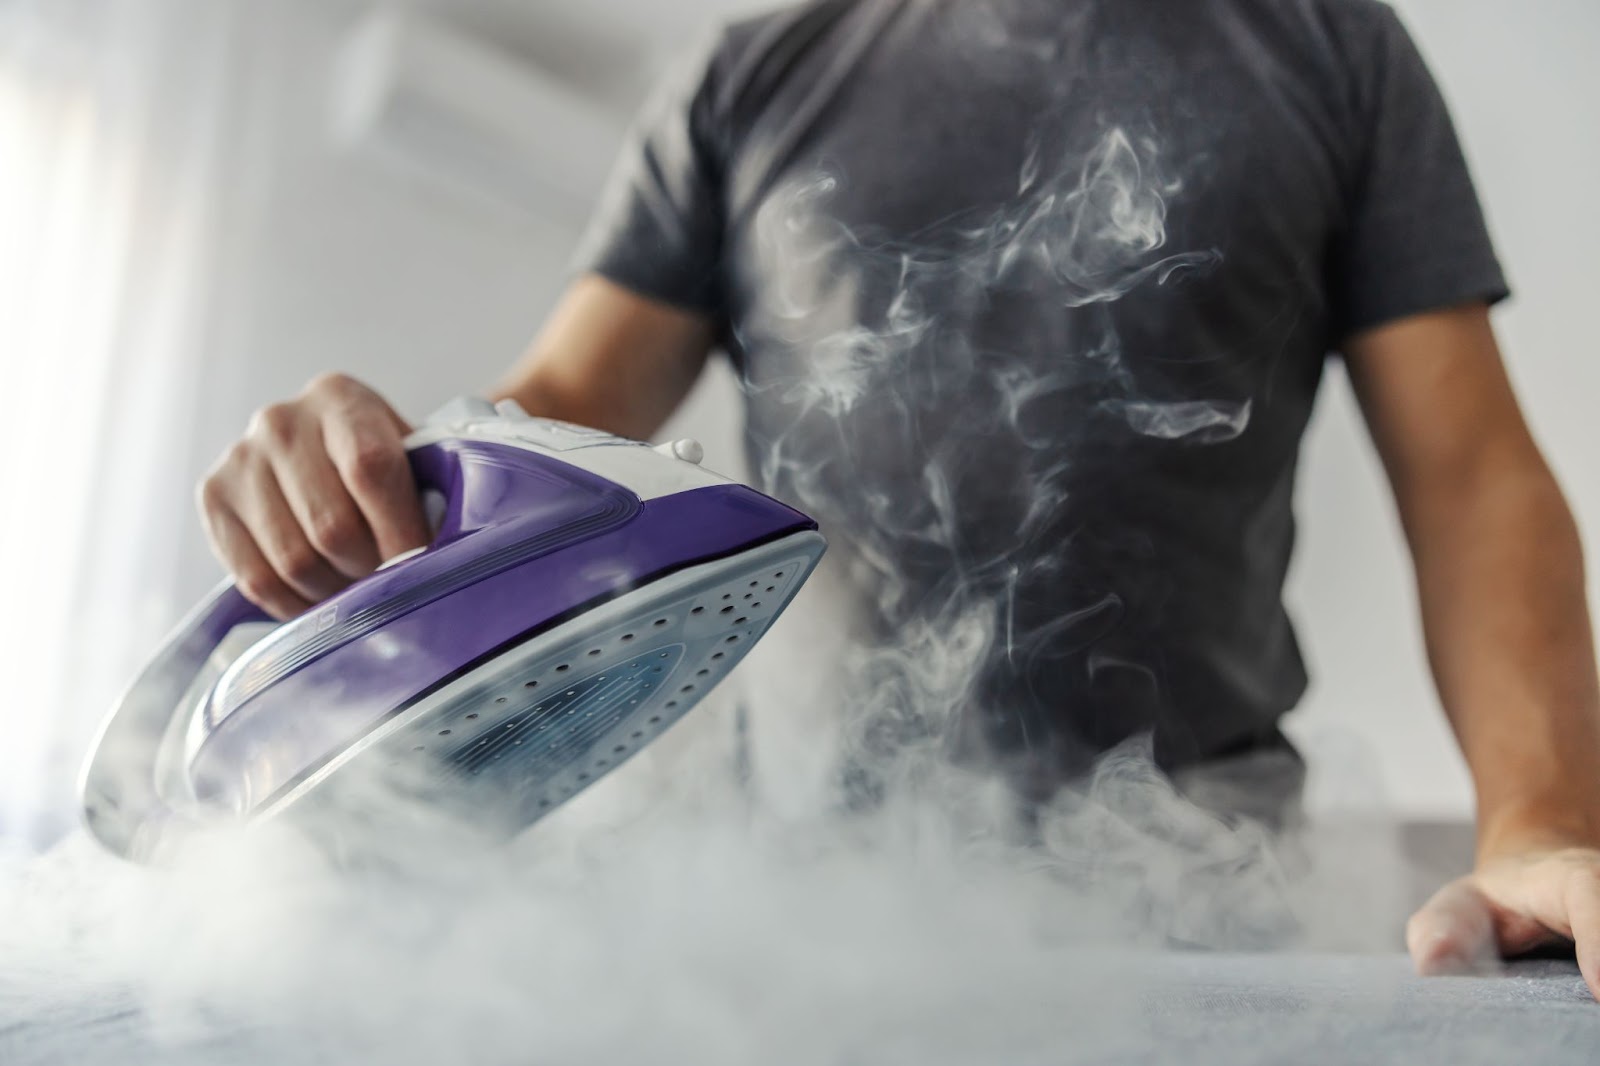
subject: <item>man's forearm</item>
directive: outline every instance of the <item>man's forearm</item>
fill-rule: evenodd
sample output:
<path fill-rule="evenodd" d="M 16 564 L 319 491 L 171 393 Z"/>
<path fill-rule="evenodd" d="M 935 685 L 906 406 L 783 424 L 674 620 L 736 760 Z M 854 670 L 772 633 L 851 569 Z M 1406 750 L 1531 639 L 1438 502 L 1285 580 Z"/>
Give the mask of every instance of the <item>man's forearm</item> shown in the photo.
<path fill-rule="evenodd" d="M 714 324 L 708 317 L 663 304 L 630 292 L 602 278 L 590 274 L 575 281 L 548 318 L 543 330 L 523 357 L 492 392 L 493 398 L 512 397 L 532 414 L 566 420 L 641 439 L 651 436 L 688 392 L 701 371 L 714 338 Z"/>
<path fill-rule="evenodd" d="M 1488 449 L 1470 469 L 1412 495 L 1405 518 L 1416 561 L 1428 650 L 1440 694 L 1473 775 L 1478 794 L 1480 855 L 1495 855 L 1522 848 L 1600 845 L 1600 700 L 1580 541 L 1573 516 L 1537 451 Z"/>
<path fill-rule="evenodd" d="M 1407 947 L 1423 972 L 1448 972 L 1492 954 L 1513 955 L 1568 940 L 1593 995 L 1600 999 L 1600 696 L 1579 539 L 1573 518 L 1524 421 L 1484 306 L 1472 304 L 1395 321 L 1350 339 L 1345 348 L 1354 386 L 1393 487 L 1417 568 L 1429 654 L 1442 699 L 1475 778 L 1479 804 L 1478 864 L 1473 873 L 1448 884 L 1414 914 L 1407 928 Z"/>

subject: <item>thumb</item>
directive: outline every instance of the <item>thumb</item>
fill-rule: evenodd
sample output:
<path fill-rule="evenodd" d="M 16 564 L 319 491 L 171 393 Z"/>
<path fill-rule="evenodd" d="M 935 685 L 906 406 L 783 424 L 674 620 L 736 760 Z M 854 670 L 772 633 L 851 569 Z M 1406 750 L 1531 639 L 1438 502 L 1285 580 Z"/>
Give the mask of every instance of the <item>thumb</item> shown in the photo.
<path fill-rule="evenodd" d="M 1407 947 L 1418 972 L 1425 975 L 1477 972 L 1494 967 L 1498 957 L 1491 903 L 1469 877 L 1447 884 L 1411 917 L 1406 930 Z"/>

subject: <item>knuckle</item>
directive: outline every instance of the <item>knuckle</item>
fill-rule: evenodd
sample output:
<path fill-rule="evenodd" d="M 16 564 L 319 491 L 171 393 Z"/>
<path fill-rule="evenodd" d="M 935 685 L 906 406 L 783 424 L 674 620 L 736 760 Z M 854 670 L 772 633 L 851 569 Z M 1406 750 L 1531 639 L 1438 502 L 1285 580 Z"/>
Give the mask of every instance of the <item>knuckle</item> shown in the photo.
<path fill-rule="evenodd" d="M 355 378 L 343 372 L 334 371 L 320 374 L 310 380 L 305 389 L 305 394 L 311 396 L 345 398 L 366 390 Z"/>
<path fill-rule="evenodd" d="M 307 531 L 313 546 L 325 553 L 341 554 L 354 547 L 359 537 L 359 527 L 353 515 L 345 511 L 328 509 L 318 512 L 313 518 Z"/>
<path fill-rule="evenodd" d="M 274 561 L 282 575 L 293 584 L 304 584 L 315 579 L 319 572 L 321 560 L 309 545 L 294 545 L 283 548 L 277 554 Z"/>
<path fill-rule="evenodd" d="M 386 441 L 368 436 L 358 438 L 348 458 L 344 472 L 352 487 L 364 490 L 381 488 L 395 472 L 403 454 L 399 448 Z"/>
<path fill-rule="evenodd" d="M 248 432 L 249 436 L 255 437 L 279 444 L 287 442 L 293 435 L 297 418 L 297 411 L 292 403 L 274 403 L 260 409 L 252 416 Z"/>
<path fill-rule="evenodd" d="M 236 572 L 234 579 L 235 586 L 244 597 L 259 606 L 268 607 L 277 597 L 277 583 L 266 571 L 252 568 Z"/>
<path fill-rule="evenodd" d="M 202 513 L 212 514 L 225 510 L 247 467 L 256 462 L 258 457 L 256 449 L 247 441 L 241 440 L 232 444 L 198 482 L 195 487 L 195 500 Z"/>
<path fill-rule="evenodd" d="M 225 480 L 233 473 L 255 461 L 258 457 L 257 449 L 245 438 L 233 443 L 224 454 L 213 473 Z"/>
<path fill-rule="evenodd" d="M 214 514 L 225 506 L 226 492 L 225 479 L 216 471 L 200 479 L 195 489 L 195 499 L 198 510 L 204 515 Z"/>

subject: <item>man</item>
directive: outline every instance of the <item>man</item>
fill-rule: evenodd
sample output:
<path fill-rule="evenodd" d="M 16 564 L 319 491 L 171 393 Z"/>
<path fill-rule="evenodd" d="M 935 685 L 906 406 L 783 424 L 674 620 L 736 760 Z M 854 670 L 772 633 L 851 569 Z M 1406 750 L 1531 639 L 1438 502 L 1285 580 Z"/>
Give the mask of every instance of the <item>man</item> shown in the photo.
<path fill-rule="evenodd" d="M 1570 513 L 1519 413 L 1487 312 L 1507 292 L 1444 103 L 1402 26 L 1377 0 L 823 0 L 736 25 L 646 119 L 590 234 L 579 276 L 500 391 L 533 412 L 647 438 L 685 395 L 714 347 L 725 348 L 746 385 L 747 449 L 759 482 L 820 518 L 865 604 L 862 640 L 884 654 L 853 678 L 874 681 L 868 751 L 937 725 L 959 755 L 987 757 L 1038 798 L 1128 736 L 1150 735 L 1158 763 L 1173 772 L 1288 749 L 1275 723 L 1300 697 L 1306 677 L 1279 594 L 1291 549 L 1295 457 L 1328 351 L 1344 357 L 1390 478 L 1416 565 L 1430 658 L 1445 707 L 1473 772 L 1479 800 L 1478 871 L 1438 893 L 1407 929 L 1414 959 L 1429 972 L 1568 940 L 1600 996 L 1600 702 L 1578 536 Z M 214 546 L 251 599 L 284 618 L 428 536 L 400 447 L 406 423 L 364 385 L 330 375 L 292 402 L 266 408 L 201 489 Z M 955 684 L 877 683 L 913 632 L 977 650 Z"/>

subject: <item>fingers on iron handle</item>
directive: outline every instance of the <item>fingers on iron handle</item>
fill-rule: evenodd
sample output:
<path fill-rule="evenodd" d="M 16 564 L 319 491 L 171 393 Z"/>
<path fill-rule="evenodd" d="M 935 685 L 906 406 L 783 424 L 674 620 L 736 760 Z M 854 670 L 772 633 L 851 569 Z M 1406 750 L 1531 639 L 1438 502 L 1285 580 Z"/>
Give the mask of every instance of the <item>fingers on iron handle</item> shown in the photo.
<path fill-rule="evenodd" d="M 269 465 L 264 462 L 251 467 L 242 479 L 234 498 L 233 512 L 243 523 L 259 551 L 277 575 L 301 600 L 314 604 L 341 590 L 349 583 L 313 546 L 290 507 Z"/>
<path fill-rule="evenodd" d="M 1426 975 L 1438 975 L 1477 972 L 1493 965 L 1497 957 L 1492 910 L 1489 901 L 1470 881 L 1463 879 L 1447 885 L 1434 895 L 1408 922 L 1406 936 L 1408 950 L 1419 973 Z"/>
<path fill-rule="evenodd" d="M 403 552 L 426 545 L 430 539 L 422 504 L 409 463 L 397 418 L 381 404 L 360 413 L 348 413 L 325 421 L 324 432 L 329 455 L 374 536 L 379 557 L 385 561 Z"/>
<path fill-rule="evenodd" d="M 207 527 L 214 547 L 220 559 L 234 577 L 236 589 L 247 599 L 278 620 L 286 621 L 304 612 L 312 605 L 287 586 L 267 561 L 242 521 L 229 510 L 208 512 Z"/>
<path fill-rule="evenodd" d="M 355 579 L 372 572 L 380 562 L 376 539 L 325 450 L 320 434 L 302 435 L 287 451 L 274 453 L 272 465 L 274 475 L 286 501 L 312 548 L 344 578 Z"/>
<path fill-rule="evenodd" d="M 242 519 L 232 509 L 230 498 L 249 459 L 249 448 L 240 443 L 228 451 L 197 488 L 196 502 L 213 554 L 234 579 L 236 588 L 249 600 L 275 618 L 286 620 L 305 610 L 310 605 L 285 585 L 262 554 Z"/>

